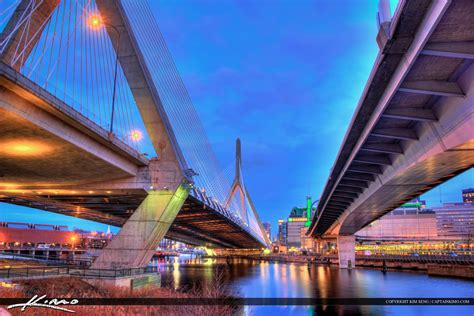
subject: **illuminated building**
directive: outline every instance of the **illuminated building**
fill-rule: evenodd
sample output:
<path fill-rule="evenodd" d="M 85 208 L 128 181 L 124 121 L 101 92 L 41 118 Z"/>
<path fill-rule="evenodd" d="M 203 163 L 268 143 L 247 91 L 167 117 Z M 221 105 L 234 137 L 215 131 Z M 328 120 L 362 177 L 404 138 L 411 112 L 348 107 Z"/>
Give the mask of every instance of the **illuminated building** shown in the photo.
<path fill-rule="evenodd" d="M 463 202 L 466 203 L 473 204 L 474 202 L 474 188 L 468 188 L 470 189 L 466 189 L 462 190 L 462 194 Z"/>
<path fill-rule="evenodd" d="M 395 254 L 410 255 L 415 253 L 422 254 L 449 254 L 454 252 L 471 255 L 474 242 L 474 203 L 445 203 L 440 207 L 434 207 L 431 211 L 425 208 L 423 201 L 413 200 L 408 203 L 377 220 L 356 233 L 358 243 L 355 248 L 359 254 Z M 463 190 L 463 199 L 470 198 L 468 190 Z"/>
<path fill-rule="evenodd" d="M 278 220 L 278 243 L 281 245 L 286 245 L 287 243 L 287 222 L 286 222 L 283 220 Z"/>
<path fill-rule="evenodd" d="M 262 223 L 263 226 L 266 234 L 269 240 L 271 240 L 271 224 L 269 222 L 266 222 Z"/>
<path fill-rule="evenodd" d="M 79 255 L 84 255 L 93 249 L 101 249 L 111 240 L 112 234 L 107 234 L 100 232 L 91 232 L 77 229 L 73 231 L 68 230 L 68 226 L 44 224 L 35 224 L 15 222 L 0 222 L 0 252 L 10 253 L 31 256 L 44 259 L 67 259 Z"/>
<path fill-rule="evenodd" d="M 45 258 L 54 259 L 66 258 L 70 254 L 81 254 L 85 252 L 81 247 L 80 235 L 75 232 L 67 230 L 67 226 L 63 226 L 42 224 L 34 224 L 14 222 L 0 222 L 0 252 L 4 252 Z"/>
<path fill-rule="evenodd" d="M 312 216 L 314 215 L 315 209 L 311 209 L 311 199 L 309 196 L 307 199 L 307 206 L 303 208 L 294 207 L 290 213 L 287 224 L 287 247 L 294 247 L 299 248 L 302 246 L 301 241 L 301 232 L 302 228 L 306 230 L 311 221 Z"/>
<path fill-rule="evenodd" d="M 364 239 L 380 239 L 413 238 L 429 238 L 438 236 L 436 213 L 431 210 L 426 209 L 425 202 L 420 200 L 417 198 L 405 204 L 366 226 L 357 232 L 356 237 Z"/>
<path fill-rule="evenodd" d="M 432 209 L 436 212 L 438 235 L 441 237 L 445 237 L 453 239 L 463 240 L 474 239 L 474 203 L 444 203 L 442 207 L 436 207 Z"/>

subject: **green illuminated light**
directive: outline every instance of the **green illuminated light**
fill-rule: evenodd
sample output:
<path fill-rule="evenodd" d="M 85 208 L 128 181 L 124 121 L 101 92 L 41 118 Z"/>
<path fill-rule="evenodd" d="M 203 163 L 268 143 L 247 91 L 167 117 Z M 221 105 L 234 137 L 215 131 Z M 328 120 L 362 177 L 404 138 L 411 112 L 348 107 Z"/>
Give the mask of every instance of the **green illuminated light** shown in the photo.
<path fill-rule="evenodd" d="M 307 208 L 306 212 L 307 221 L 310 221 L 311 211 L 311 203 L 312 205 L 311 197 L 307 197 Z"/>

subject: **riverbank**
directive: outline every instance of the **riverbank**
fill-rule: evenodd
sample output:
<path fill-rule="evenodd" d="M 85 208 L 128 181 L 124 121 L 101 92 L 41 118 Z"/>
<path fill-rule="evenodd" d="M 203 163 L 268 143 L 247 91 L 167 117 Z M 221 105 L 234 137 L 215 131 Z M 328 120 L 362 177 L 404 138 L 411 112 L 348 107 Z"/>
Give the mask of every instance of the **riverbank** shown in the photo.
<path fill-rule="evenodd" d="M 74 310 L 76 315 L 200 315 L 204 314 L 223 315 L 233 315 L 238 314 L 241 308 L 237 306 L 198 306 L 194 305 L 168 306 L 136 306 L 130 305 L 88 306 L 80 304 L 81 298 L 128 298 L 135 298 L 139 299 L 146 298 L 175 298 L 179 299 L 212 298 L 224 299 L 236 296 L 218 274 L 208 286 L 200 286 L 194 285 L 184 288 L 177 289 L 169 287 L 148 286 L 144 288 L 133 289 L 107 285 L 92 285 L 78 278 L 70 277 L 63 277 L 51 279 L 39 279 L 21 280 L 7 287 L 0 287 L 0 298 L 24 298 L 25 303 L 36 295 L 44 295 L 48 298 L 78 299 L 79 305 L 67 306 L 68 309 Z M 28 308 L 35 315 L 59 315 L 60 312 L 49 309 Z M 3 306 L 3 312 L 0 308 L 0 315 L 15 315 L 21 313 L 19 309 L 6 311 L 6 306 Z"/>

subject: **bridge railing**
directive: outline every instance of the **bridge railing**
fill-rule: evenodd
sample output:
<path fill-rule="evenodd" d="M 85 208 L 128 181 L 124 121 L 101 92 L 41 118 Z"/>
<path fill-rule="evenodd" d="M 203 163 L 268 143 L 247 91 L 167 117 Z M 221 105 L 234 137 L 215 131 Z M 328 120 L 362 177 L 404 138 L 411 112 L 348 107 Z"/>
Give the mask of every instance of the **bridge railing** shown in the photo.
<path fill-rule="evenodd" d="M 474 264 L 474 256 L 470 255 L 460 255 L 456 256 L 442 255 L 421 255 L 417 256 L 403 255 L 356 255 L 356 260 L 387 261 L 406 262 L 429 263 L 434 263 L 457 264 L 464 264 L 469 265 Z"/>
<path fill-rule="evenodd" d="M 245 223 L 242 219 L 233 212 L 215 200 L 211 197 L 207 196 L 202 190 L 197 187 L 195 187 L 190 191 L 190 195 L 197 199 L 203 203 L 211 207 L 218 212 L 236 224 L 257 240 L 263 244 L 261 245 L 265 245 L 265 242 L 262 237 L 251 229 L 250 226 Z"/>
<path fill-rule="evenodd" d="M 48 264 L 61 265 L 70 265 L 83 266 L 87 267 L 91 265 L 93 259 L 92 257 L 88 258 L 80 258 L 82 259 L 74 258 L 75 259 L 56 258 L 51 256 L 41 255 L 20 254 L 7 252 L 0 252 L 0 259 L 6 259 L 16 261 L 36 261 L 43 262 Z"/>
<path fill-rule="evenodd" d="M 94 269 L 82 268 L 71 266 L 51 266 L 47 267 L 36 267 L 14 268 L 0 268 L 0 279 L 17 279 L 26 278 L 43 277 L 66 276 L 72 276 L 88 278 L 119 278 L 155 273 L 159 272 L 159 267 L 154 266 L 150 266 L 142 268 L 116 269 Z"/>

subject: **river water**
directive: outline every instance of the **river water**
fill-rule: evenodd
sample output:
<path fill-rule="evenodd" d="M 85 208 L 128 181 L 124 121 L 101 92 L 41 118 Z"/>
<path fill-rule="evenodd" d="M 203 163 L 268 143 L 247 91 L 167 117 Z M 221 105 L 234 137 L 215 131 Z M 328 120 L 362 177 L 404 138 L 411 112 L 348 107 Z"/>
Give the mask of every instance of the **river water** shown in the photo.
<path fill-rule="evenodd" d="M 474 282 L 462 279 L 438 277 L 433 277 L 422 273 L 414 272 L 391 271 L 384 273 L 376 269 L 359 268 L 352 270 L 341 270 L 336 266 L 313 265 L 309 269 L 307 265 L 287 263 L 274 263 L 243 260 L 235 260 L 230 264 L 214 259 L 205 259 L 191 264 L 183 264 L 176 260 L 175 264 L 163 266 L 162 273 L 162 284 L 176 288 L 188 288 L 213 283 L 218 275 L 227 282 L 233 291 L 242 297 L 265 298 L 293 297 L 316 298 L 403 298 L 411 297 L 425 298 L 474 298 Z M 474 306 L 309 306 L 247 306 L 244 311 L 248 315 L 405 315 L 474 315 Z"/>

